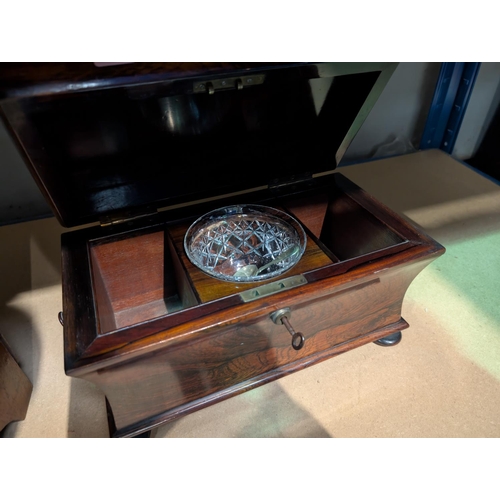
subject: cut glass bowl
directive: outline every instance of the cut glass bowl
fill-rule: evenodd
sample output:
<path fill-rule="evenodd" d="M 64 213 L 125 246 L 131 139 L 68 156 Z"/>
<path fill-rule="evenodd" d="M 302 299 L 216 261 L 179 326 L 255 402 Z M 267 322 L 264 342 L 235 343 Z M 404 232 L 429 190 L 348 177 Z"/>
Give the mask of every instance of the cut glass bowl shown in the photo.
<path fill-rule="evenodd" d="M 294 218 L 282 211 L 269 207 L 254 205 L 234 205 L 211 211 L 194 222 L 187 231 L 184 240 L 185 251 L 191 262 L 205 273 L 220 280 L 236 282 L 250 282 L 263 281 L 279 276 L 293 267 L 301 258 L 305 250 L 307 238 L 302 226 Z"/>

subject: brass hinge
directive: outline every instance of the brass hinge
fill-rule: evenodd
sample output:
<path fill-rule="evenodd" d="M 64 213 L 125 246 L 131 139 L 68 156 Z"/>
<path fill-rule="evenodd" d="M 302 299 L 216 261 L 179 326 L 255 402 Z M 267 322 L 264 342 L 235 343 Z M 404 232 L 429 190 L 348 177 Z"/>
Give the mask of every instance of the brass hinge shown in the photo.
<path fill-rule="evenodd" d="M 125 211 L 121 212 L 117 212 L 110 215 L 104 216 L 100 221 L 101 227 L 105 227 L 125 223 L 130 222 L 138 219 L 153 216 L 158 214 L 157 210 L 149 208 L 149 209 L 141 211 L 129 212 Z"/>
<path fill-rule="evenodd" d="M 241 90 L 246 87 L 263 84 L 266 76 L 260 73 L 259 75 L 247 75 L 239 77 L 233 77 L 221 78 L 213 80 L 198 81 L 193 84 L 193 93 L 207 93 L 211 95 L 215 93 L 215 91 L 228 90 Z"/>

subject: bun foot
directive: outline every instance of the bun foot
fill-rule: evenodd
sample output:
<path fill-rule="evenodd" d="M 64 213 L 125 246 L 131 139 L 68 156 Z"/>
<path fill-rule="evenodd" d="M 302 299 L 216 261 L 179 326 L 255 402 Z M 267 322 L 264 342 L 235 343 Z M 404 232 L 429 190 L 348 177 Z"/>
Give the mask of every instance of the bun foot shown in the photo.
<path fill-rule="evenodd" d="M 401 332 L 397 332 L 395 333 L 375 341 L 373 342 L 376 344 L 380 346 L 390 347 L 396 345 L 401 341 L 402 337 L 402 336 Z"/>

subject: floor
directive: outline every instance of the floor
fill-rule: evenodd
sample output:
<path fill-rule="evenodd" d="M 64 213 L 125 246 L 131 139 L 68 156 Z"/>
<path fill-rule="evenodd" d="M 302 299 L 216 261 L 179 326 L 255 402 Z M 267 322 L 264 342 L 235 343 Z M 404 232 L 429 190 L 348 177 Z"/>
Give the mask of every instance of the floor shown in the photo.
<path fill-rule="evenodd" d="M 410 325 L 398 347 L 386 348 L 370 344 L 190 415 L 152 431 L 153 437 L 500 437 L 500 244 L 500 187 L 437 149 L 400 157 L 347 167 L 341 172 L 393 209 L 411 219 L 447 248 L 446 253 L 422 272 L 410 286 L 403 303 L 403 316 Z M 0 331 L 34 386 L 26 420 L 6 426 L 3 437 L 108 437 L 104 395 L 90 383 L 68 377 L 64 374 L 62 329 L 56 315 L 61 309 L 60 240 L 61 227 L 54 218 L 0 227 Z"/>

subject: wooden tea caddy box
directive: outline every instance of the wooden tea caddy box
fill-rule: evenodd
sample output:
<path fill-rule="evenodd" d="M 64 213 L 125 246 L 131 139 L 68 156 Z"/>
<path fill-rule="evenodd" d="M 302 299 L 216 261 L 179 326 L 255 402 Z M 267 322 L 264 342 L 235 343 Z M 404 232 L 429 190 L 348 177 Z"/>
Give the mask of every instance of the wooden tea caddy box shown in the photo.
<path fill-rule="evenodd" d="M 392 345 L 400 339 L 398 332 L 408 327 L 400 312 L 407 287 L 423 268 L 445 251 L 443 247 L 341 175 L 333 171 L 397 65 L 391 63 L 251 64 L 241 63 L 129 64 L 99 67 L 92 64 L 3 64 L 0 91 L 2 116 L 60 223 L 67 227 L 100 222 L 62 235 L 62 263 L 65 373 L 94 382 L 106 395 L 114 437 L 134 437 L 186 414 L 370 342 Z M 271 206 L 291 213 L 307 232 L 307 247 L 299 263 L 278 278 L 254 284 L 234 284 L 210 278 L 189 261 L 183 247 L 184 234 L 192 221 L 214 208 L 247 203 Z M 299 350 L 293 347 L 290 333 L 301 332 L 305 341 Z"/>

